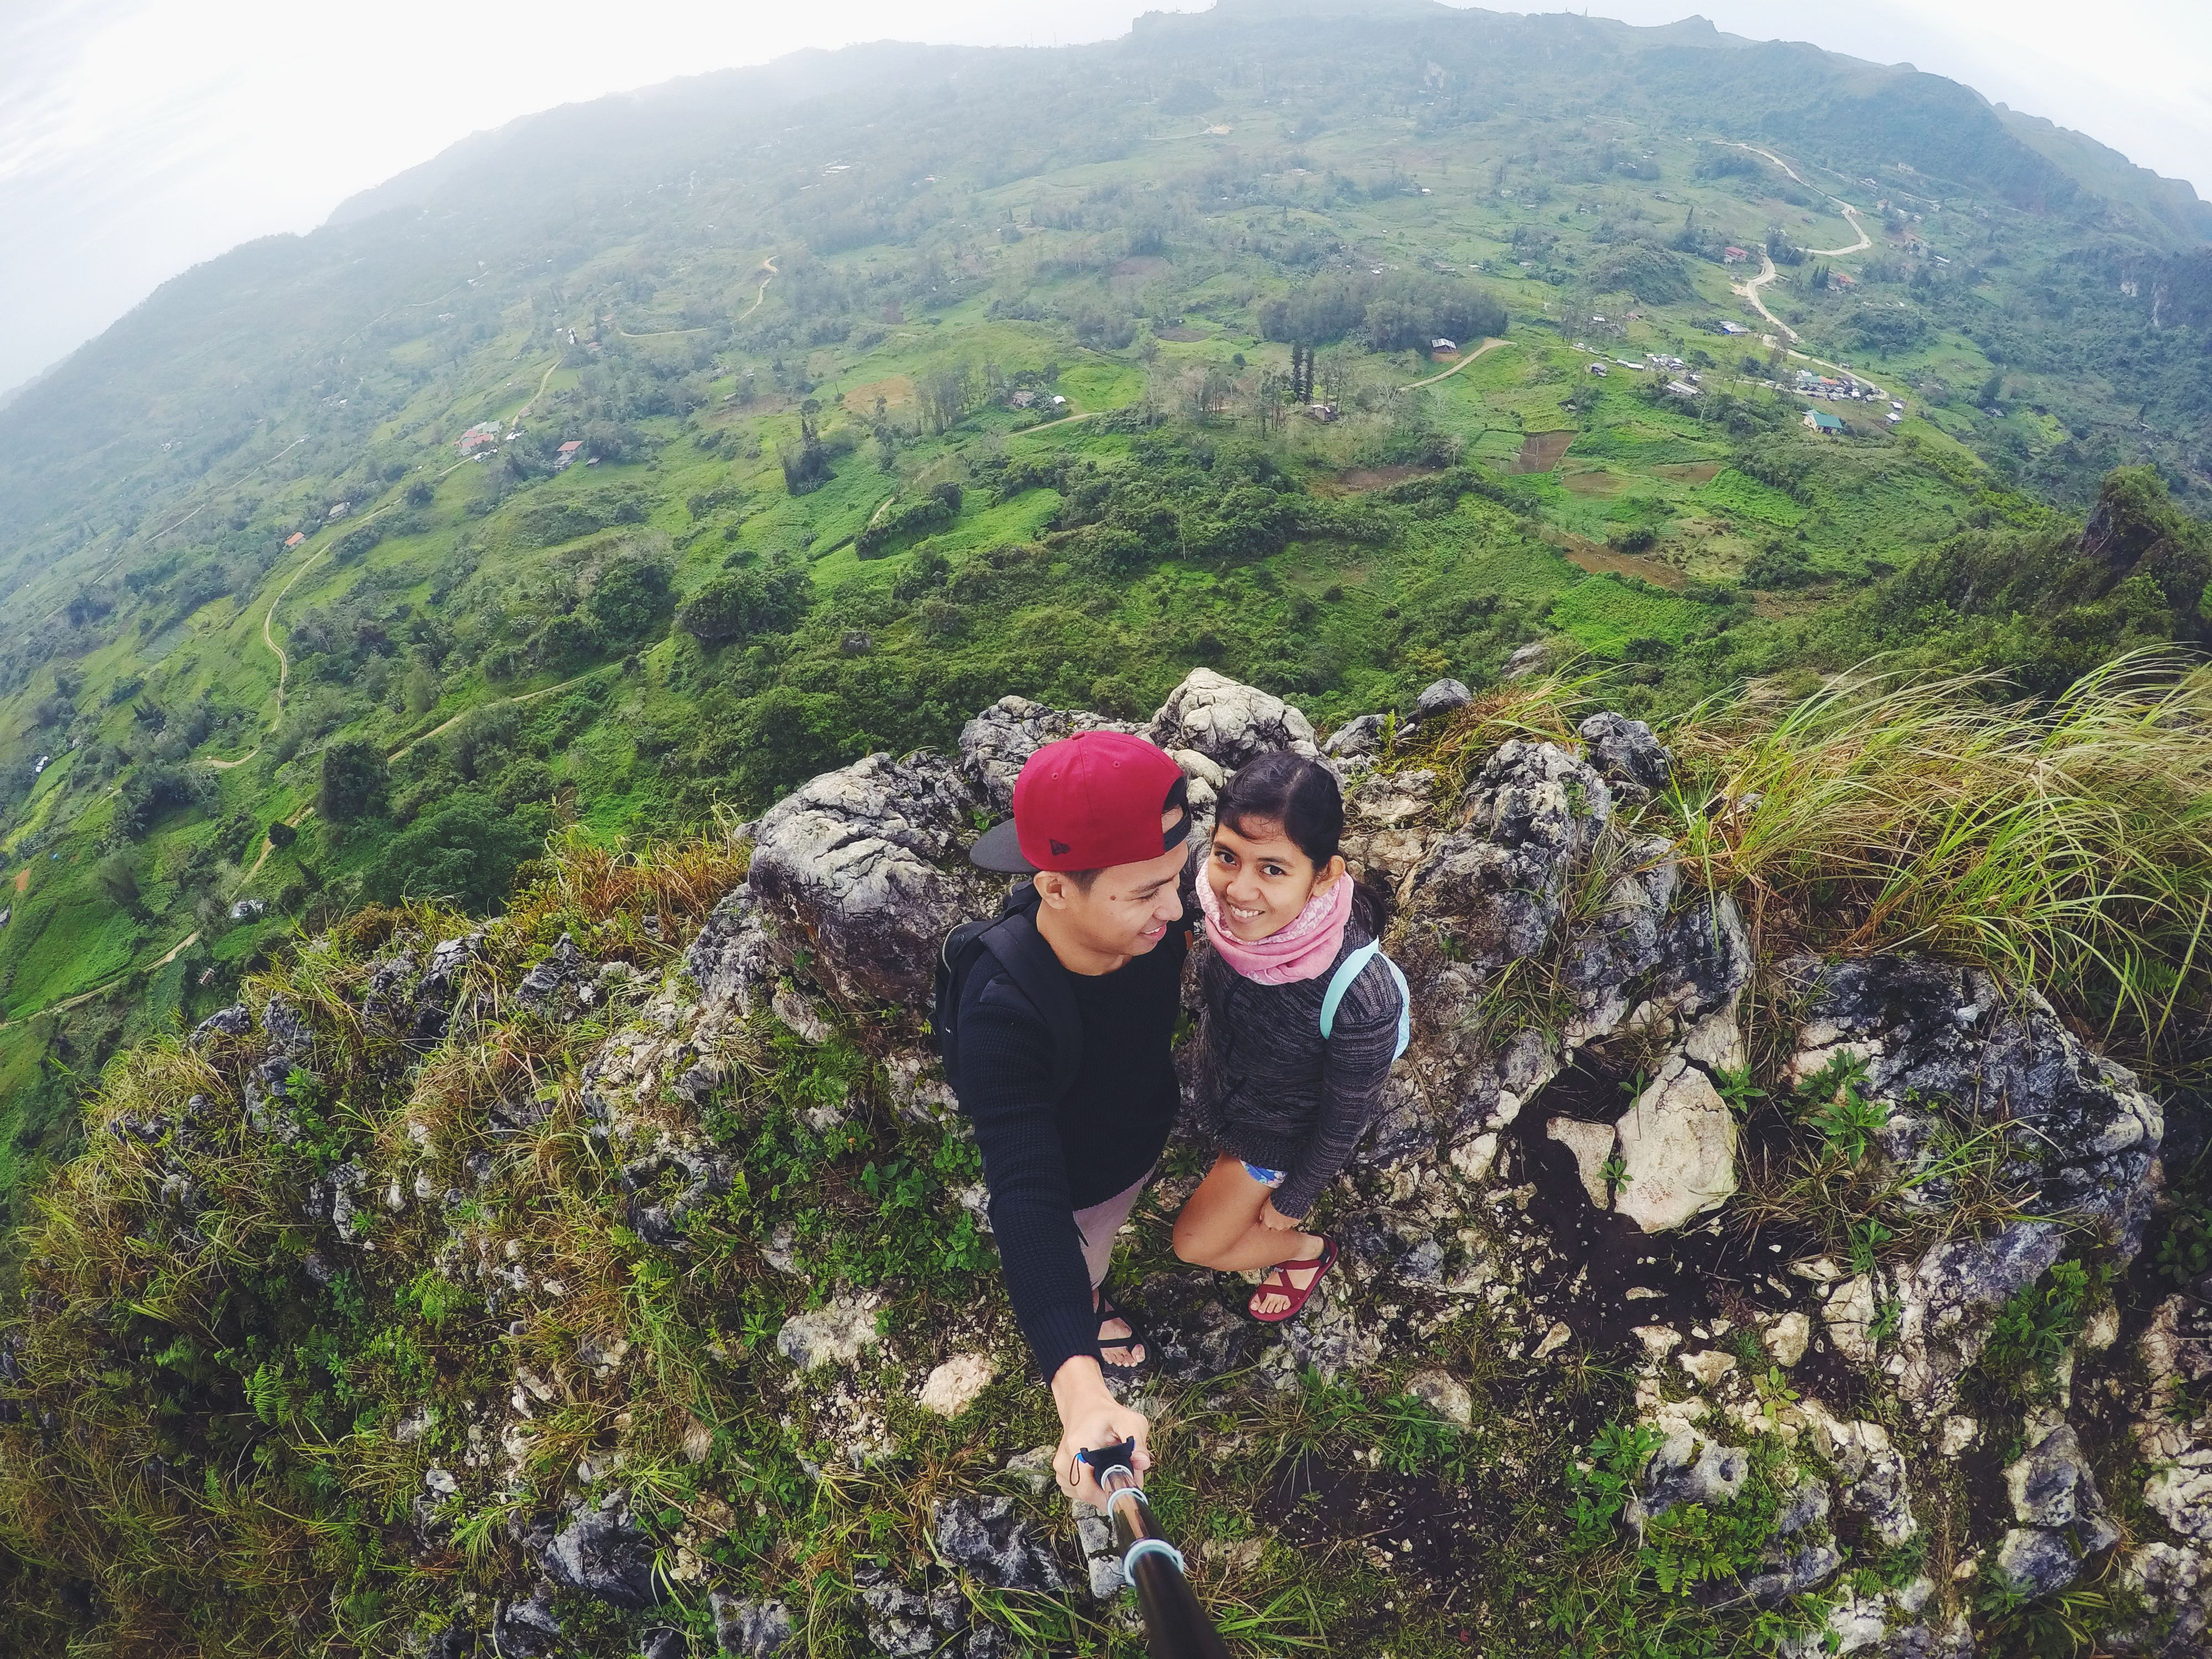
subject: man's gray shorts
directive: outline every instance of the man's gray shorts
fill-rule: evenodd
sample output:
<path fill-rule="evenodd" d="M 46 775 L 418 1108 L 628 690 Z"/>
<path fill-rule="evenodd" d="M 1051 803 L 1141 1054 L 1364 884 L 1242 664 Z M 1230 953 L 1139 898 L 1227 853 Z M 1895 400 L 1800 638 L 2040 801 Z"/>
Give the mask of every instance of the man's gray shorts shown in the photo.
<path fill-rule="evenodd" d="M 1075 1212 L 1074 1219 L 1083 1243 L 1083 1253 L 1094 1289 L 1102 1285 L 1108 1273 L 1115 1239 L 1155 1171 L 1151 1170 L 1128 1188 L 1098 1204 Z"/>

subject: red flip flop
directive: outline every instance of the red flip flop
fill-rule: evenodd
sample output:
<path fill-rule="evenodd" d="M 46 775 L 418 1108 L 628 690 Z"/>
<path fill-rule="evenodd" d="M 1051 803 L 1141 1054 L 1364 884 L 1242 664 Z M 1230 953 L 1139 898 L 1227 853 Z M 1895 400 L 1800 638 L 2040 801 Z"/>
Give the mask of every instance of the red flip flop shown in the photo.
<path fill-rule="evenodd" d="M 1337 1260 L 1337 1249 L 1332 1239 L 1323 1237 L 1323 1250 L 1318 1257 L 1304 1261 L 1290 1261 L 1276 1264 L 1255 1290 L 1248 1304 L 1248 1313 L 1257 1322 L 1267 1323 L 1285 1322 L 1300 1313 L 1326 1273 Z M 1281 1295 L 1291 1298 L 1288 1307 L 1276 1313 L 1261 1313 L 1253 1305 L 1261 1295 Z M 1289 1271 L 1313 1268 L 1313 1276 L 1302 1289 L 1289 1283 Z M 1268 1282 L 1279 1277 L 1279 1282 Z"/>

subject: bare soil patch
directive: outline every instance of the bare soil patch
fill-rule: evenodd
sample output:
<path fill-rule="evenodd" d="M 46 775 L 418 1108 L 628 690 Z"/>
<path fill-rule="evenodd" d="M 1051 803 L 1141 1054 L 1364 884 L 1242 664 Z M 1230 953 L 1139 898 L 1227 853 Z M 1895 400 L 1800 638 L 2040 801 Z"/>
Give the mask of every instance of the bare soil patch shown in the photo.
<path fill-rule="evenodd" d="M 1562 532 L 1556 539 L 1568 560 L 1590 574 L 1609 574 L 1643 580 L 1668 591 L 1679 591 L 1687 584 L 1684 573 L 1656 559 L 1620 551 Z"/>
<path fill-rule="evenodd" d="M 1570 429 L 1529 434 L 1524 438 L 1520 453 L 1510 469 L 1514 473 L 1527 474 L 1552 471 L 1565 455 L 1577 434 Z"/>
<path fill-rule="evenodd" d="M 30 880 L 31 870 L 27 866 L 16 874 L 13 881 L 14 890 L 19 894 L 27 892 Z"/>
<path fill-rule="evenodd" d="M 1617 493 L 1627 484 L 1627 480 L 1600 466 L 1560 473 L 1560 483 L 1569 493 L 1588 496 L 1609 495 Z"/>
<path fill-rule="evenodd" d="M 1705 463 L 1660 465 L 1650 469 L 1656 475 L 1672 481 L 1697 485 L 1711 483 L 1727 466 L 1725 462 L 1716 461 Z"/>
<path fill-rule="evenodd" d="M 895 375 L 849 388 L 845 394 L 845 408 L 864 413 L 872 410 L 877 397 L 884 398 L 887 408 L 914 402 L 915 387 L 910 376 Z"/>
<path fill-rule="evenodd" d="M 1418 477 L 1431 476 L 1439 469 L 1408 465 L 1393 465 L 1385 466 L 1353 469 L 1340 474 L 1335 480 L 1321 487 L 1325 493 L 1351 493 L 1387 487 Z"/>
<path fill-rule="evenodd" d="M 1207 331 L 1184 325 L 1179 325 L 1155 330 L 1156 338 L 1176 343 L 1192 343 L 1214 337 Z"/>

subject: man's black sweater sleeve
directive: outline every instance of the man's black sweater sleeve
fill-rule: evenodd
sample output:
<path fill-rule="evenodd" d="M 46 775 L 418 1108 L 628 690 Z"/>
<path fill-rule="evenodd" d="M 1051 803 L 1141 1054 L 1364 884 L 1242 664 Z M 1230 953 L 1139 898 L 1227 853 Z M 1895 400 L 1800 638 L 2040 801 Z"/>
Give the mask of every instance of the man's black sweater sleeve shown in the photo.
<path fill-rule="evenodd" d="M 1099 1356 L 1091 1282 L 1074 1218 L 1070 1185 L 1052 1094 L 1053 1035 L 1027 999 L 1003 977 L 971 973 L 959 1017 L 960 1100 L 982 1155 L 991 1218 L 1005 1279 L 1018 1322 L 1048 1382 L 1071 1356 Z"/>

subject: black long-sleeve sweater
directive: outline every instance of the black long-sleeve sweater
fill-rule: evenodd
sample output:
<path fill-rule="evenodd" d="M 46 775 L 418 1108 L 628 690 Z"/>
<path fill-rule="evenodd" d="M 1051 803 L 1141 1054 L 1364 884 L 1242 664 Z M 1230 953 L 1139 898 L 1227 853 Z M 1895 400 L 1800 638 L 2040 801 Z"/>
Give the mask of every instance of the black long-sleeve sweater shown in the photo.
<path fill-rule="evenodd" d="M 1157 1163 L 1176 1118 L 1180 1095 L 1170 1053 L 1188 937 L 1177 926 L 1155 948 L 1104 976 L 1066 974 L 1082 1027 L 1082 1061 L 1066 1096 L 1053 1099 L 1054 1041 L 1044 1018 L 994 957 L 986 952 L 969 973 L 960 1000 L 958 1097 L 981 1151 L 993 1227 L 1016 1317 L 1048 1382 L 1070 1356 L 1099 1356 L 1091 1285 L 1073 1214 L 1128 1188 Z"/>
<path fill-rule="evenodd" d="M 1196 972 L 1201 1011 L 1194 1112 L 1195 1125 L 1224 1150 L 1244 1161 L 1286 1173 L 1272 1200 L 1280 1214 L 1300 1218 L 1346 1164 L 1374 1115 L 1393 1060 L 1402 1000 L 1395 978 L 1380 958 L 1371 958 L 1348 987 L 1335 1012 L 1329 1039 L 1321 1037 L 1318 1014 L 1336 967 L 1374 933 L 1354 920 L 1328 972 L 1312 979 L 1268 986 L 1244 977 L 1208 948 Z"/>

